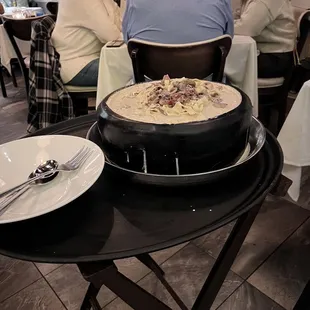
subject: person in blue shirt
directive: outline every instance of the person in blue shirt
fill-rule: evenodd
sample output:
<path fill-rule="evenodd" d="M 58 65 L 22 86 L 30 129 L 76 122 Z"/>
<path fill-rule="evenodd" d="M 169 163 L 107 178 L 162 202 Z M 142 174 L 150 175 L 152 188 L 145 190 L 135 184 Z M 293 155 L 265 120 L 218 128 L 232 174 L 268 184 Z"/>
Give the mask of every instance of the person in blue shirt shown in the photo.
<path fill-rule="evenodd" d="M 153 42 L 165 44 L 183 44 L 209 40 L 227 34 L 233 37 L 234 27 L 233 17 L 231 5 L 231 0 L 127 0 L 126 10 L 123 19 L 123 35 L 126 42 L 132 38 Z"/>

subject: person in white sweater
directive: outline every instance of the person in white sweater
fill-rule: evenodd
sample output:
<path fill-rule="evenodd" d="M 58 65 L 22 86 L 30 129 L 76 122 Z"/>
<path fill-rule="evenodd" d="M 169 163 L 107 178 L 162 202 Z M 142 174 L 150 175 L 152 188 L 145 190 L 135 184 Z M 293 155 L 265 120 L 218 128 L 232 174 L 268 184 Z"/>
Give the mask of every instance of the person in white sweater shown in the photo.
<path fill-rule="evenodd" d="M 121 29 L 121 25 L 120 10 L 116 3 L 112 0 L 59 0 L 59 6 L 56 24 L 52 36 L 52 41 L 56 50 L 60 55 L 61 73 L 61 77 L 64 83 L 75 86 L 97 86 L 98 72 L 100 52 L 103 46 L 106 42 L 122 38 Z"/>
<path fill-rule="evenodd" d="M 253 37 L 256 41 L 259 52 L 258 61 L 258 77 L 263 78 L 269 78 L 282 77 L 292 65 L 294 60 L 293 52 L 296 44 L 296 29 L 293 10 L 290 0 L 242 0 L 241 14 L 240 18 L 236 20 L 234 26 L 235 34 L 249 36 Z"/>

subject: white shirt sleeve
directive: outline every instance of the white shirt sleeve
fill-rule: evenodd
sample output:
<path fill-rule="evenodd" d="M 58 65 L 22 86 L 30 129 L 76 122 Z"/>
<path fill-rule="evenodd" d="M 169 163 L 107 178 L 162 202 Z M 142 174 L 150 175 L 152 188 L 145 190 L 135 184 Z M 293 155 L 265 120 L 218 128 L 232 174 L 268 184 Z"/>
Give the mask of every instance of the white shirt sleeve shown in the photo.
<path fill-rule="evenodd" d="M 254 1 L 249 4 L 246 8 L 244 12 L 243 11 L 239 20 L 235 20 L 234 27 L 236 35 L 242 35 L 254 37 L 259 36 L 264 29 L 271 23 L 274 21 L 275 17 L 271 13 L 269 9 L 264 2 L 258 1 Z M 279 0 L 272 0 L 277 1 Z"/>
<path fill-rule="evenodd" d="M 87 12 L 84 12 L 84 15 L 82 25 L 87 28 L 93 31 L 101 42 L 105 43 L 109 41 L 116 40 L 122 38 L 121 29 L 121 25 L 120 10 L 116 3 L 112 0 L 93 0 L 91 1 L 87 0 Z"/>

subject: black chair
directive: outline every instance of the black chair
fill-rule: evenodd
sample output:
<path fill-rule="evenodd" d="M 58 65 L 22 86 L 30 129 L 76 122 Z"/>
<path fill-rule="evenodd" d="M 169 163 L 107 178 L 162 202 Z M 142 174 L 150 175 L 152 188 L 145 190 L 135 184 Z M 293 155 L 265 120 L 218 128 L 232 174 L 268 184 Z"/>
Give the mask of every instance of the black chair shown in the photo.
<path fill-rule="evenodd" d="M 3 72 L 4 70 L 7 72 L 8 76 L 8 77 L 12 77 L 12 81 L 14 86 L 17 87 L 17 82 L 13 66 L 17 63 L 17 59 L 12 59 L 10 62 L 11 75 L 7 70 L 5 70 L 4 66 L 2 66 L 1 62 L 1 58 L 0 61 L 0 82 L 2 94 L 5 99 L 7 96 L 6 88 L 3 76 Z M 4 24 L 3 23 L 3 21 L 1 17 L 0 19 L 0 25 Z"/>
<path fill-rule="evenodd" d="M 299 18 L 297 26 L 298 28 L 297 47 L 297 52 L 300 57 L 301 55 L 303 50 L 306 42 L 310 34 L 310 9 L 302 13 L 300 17 Z"/>
<path fill-rule="evenodd" d="M 306 81 L 310 79 L 310 57 L 305 57 L 307 58 L 302 59 L 303 51 L 306 43 L 310 37 L 310 9 L 302 13 L 299 18 L 297 24 L 298 30 L 297 45 L 298 65 L 295 67 L 292 80 L 291 86 L 290 88 L 293 93 L 298 93 L 301 88 Z"/>
<path fill-rule="evenodd" d="M 283 77 L 266 79 L 259 78 L 258 81 L 259 110 L 259 118 L 263 123 L 273 134 L 277 135 L 281 129 L 285 121 L 288 104 L 287 103 L 288 94 L 290 89 L 291 80 L 294 69 L 293 63 L 292 65 Z M 275 118 L 278 121 L 274 122 Z"/>
<path fill-rule="evenodd" d="M 18 62 L 22 72 L 26 88 L 27 95 L 28 97 L 29 85 L 29 58 L 24 58 L 16 42 L 15 38 L 25 41 L 31 41 L 31 35 L 32 27 L 31 29 L 32 22 L 44 18 L 44 16 L 37 17 L 33 18 L 21 19 L 14 19 L 3 16 L 2 18 L 4 23 L 3 24 L 17 57 Z"/>
<path fill-rule="evenodd" d="M 3 76 L 3 67 L 0 63 L 0 83 L 2 94 L 2 95 L 5 99 L 7 96 L 6 88 Z"/>
<path fill-rule="evenodd" d="M 49 12 L 53 15 L 57 16 L 58 12 L 58 2 L 48 2 L 46 6 Z"/>
<path fill-rule="evenodd" d="M 29 92 L 29 59 L 23 57 L 16 42 L 15 38 L 26 41 L 31 41 L 32 23 L 33 21 L 37 21 L 46 17 L 41 15 L 40 17 L 24 19 L 13 19 L 4 17 L 4 26 L 8 34 L 10 40 L 16 53 L 17 57 L 24 79 L 26 88 L 27 96 Z M 75 86 L 65 85 L 66 88 L 70 95 L 72 99 L 76 116 L 88 114 L 88 98 L 95 98 L 97 91 L 97 87 L 79 87 Z M 56 15 L 50 15 L 55 21 Z"/>
<path fill-rule="evenodd" d="M 182 77 L 204 79 L 212 74 L 212 81 L 222 81 L 226 59 L 231 47 L 232 41 L 230 36 L 226 35 L 215 39 L 196 43 L 177 45 L 172 45 L 160 44 L 131 39 L 128 43 L 128 49 L 132 62 L 135 80 L 137 83 L 145 81 L 145 76 L 153 80 L 161 80 L 166 73 L 172 78 L 178 78 Z"/>

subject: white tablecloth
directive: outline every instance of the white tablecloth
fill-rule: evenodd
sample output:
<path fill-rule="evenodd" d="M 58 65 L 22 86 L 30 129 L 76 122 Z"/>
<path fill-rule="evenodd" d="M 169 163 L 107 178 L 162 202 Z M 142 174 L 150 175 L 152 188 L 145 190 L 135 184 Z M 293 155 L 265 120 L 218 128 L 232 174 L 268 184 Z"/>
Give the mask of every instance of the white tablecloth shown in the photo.
<path fill-rule="evenodd" d="M 306 166 L 310 166 L 310 81 L 307 81 L 300 91 L 288 116 L 278 136 L 278 140 L 283 150 L 284 156 L 284 164 L 283 175 L 289 178 L 293 181 L 288 193 L 293 200 L 297 201 L 299 197 L 302 171 L 302 167 Z"/>
<path fill-rule="evenodd" d="M 11 59 L 16 58 L 17 58 L 16 54 L 11 43 L 9 39 L 6 31 L 3 26 L 4 25 L 0 25 L 0 52 L 1 62 L 4 67 L 11 73 L 10 63 Z M 28 57 L 30 54 L 30 42 L 28 41 L 22 41 L 18 39 L 16 39 L 16 41 L 20 49 L 22 54 L 24 57 Z"/>
<path fill-rule="evenodd" d="M 254 109 L 254 115 L 258 116 L 258 99 L 257 76 L 257 50 L 256 43 L 251 37 L 238 36 L 234 36 L 232 47 L 227 59 L 225 70 L 225 72 L 233 84 L 243 90 L 251 99 Z M 98 82 L 96 106 L 98 106 L 104 97 L 117 89 L 127 85 L 133 77 L 133 73 L 131 61 L 127 49 L 126 44 L 118 48 L 109 48 L 105 46 L 102 49 L 100 58 Z"/>

